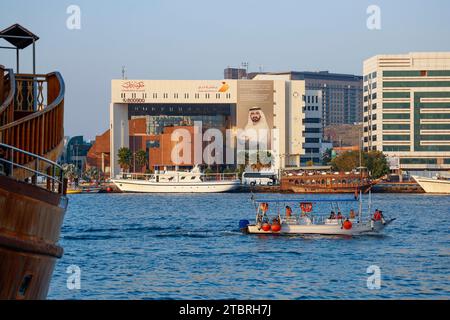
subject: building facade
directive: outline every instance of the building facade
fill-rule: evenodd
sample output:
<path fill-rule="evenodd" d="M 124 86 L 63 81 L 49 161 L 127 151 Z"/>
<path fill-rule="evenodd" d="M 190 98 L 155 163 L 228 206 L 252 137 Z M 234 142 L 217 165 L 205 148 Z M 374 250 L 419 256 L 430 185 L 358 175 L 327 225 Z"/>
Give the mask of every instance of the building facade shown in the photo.
<path fill-rule="evenodd" d="M 70 138 L 66 137 L 65 140 L 64 152 L 62 154 L 60 161 L 61 163 L 74 164 L 79 171 L 83 171 L 85 169 L 86 161 L 86 157 L 88 152 L 92 145 L 91 143 L 84 140 L 83 136 L 75 136 Z"/>
<path fill-rule="evenodd" d="M 247 70 L 243 68 L 227 67 L 228 68 L 224 69 L 224 79 L 233 79 L 238 80 L 243 79 L 247 79 Z"/>
<path fill-rule="evenodd" d="M 429 53 L 414 53 L 394 55 L 378 55 L 366 60 L 364 64 L 364 149 L 382 151 L 396 163 L 399 169 L 412 171 L 431 170 L 450 170 L 450 52 L 431 52 Z"/>
<path fill-rule="evenodd" d="M 362 76 L 347 74 L 328 73 L 328 71 L 312 72 L 305 72 L 289 71 L 291 72 L 269 73 L 250 73 L 248 78 L 257 79 L 265 79 L 269 78 L 273 79 L 298 80 L 305 81 L 305 86 L 306 90 L 320 90 L 322 94 L 322 111 L 323 127 L 330 125 L 349 124 L 353 124 L 362 121 L 362 101 L 363 91 Z"/>
<path fill-rule="evenodd" d="M 304 103 L 303 110 L 305 114 L 304 123 L 305 130 L 304 133 L 305 140 L 304 149 L 305 153 L 301 158 L 301 166 L 312 165 L 317 165 L 321 164 L 321 147 L 323 134 L 322 121 L 322 90 L 306 90 L 305 96 L 303 98 Z"/>
<path fill-rule="evenodd" d="M 266 127 L 271 135 L 270 144 L 267 148 L 272 158 L 272 168 L 276 170 L 290 166 L 299 166 L 303 148 L 304 138 L 302 134 L 304 130 L 302 119 L 304 115 L 302 98 L 305 94 L 305 81 L 265 80 L 112 80 L 112 92 L 110 108 L 111 152 L 111 176 L 113 177 L 120 172 L 117 156 L 118 149 L 122 147 L 132 148 L 129 136 L 131 130 L 129 120 L 144 119 L 145 135 L 152 137 L 149 142 L 149 163 L 156 163 L 154 157 L 159 157 L 165 161 L 159 165 L 165 167 L 175 164 L 167 160 L 168 149 L 163 150 L 164 146 L 173 147 L 173 128 L 185 128 L 189 136 L 194 135 L 192 143 L 203 148 L 204 140 L 196 141 L 195 133 L 202 135 L 209 129 L 216 129 L 227 134 L 223 142 L 225 148 L 236 147 L 239 131 L 256 124 Z M 231 162 L 235 165 L 238 155 L 225 152 L 231 158 Z M 171 141 L 166 141 L 169 133 Z M 194 161 L 195 165 L 203 162 Z M 230 163 L 228 158 L 223 162 Z"/>

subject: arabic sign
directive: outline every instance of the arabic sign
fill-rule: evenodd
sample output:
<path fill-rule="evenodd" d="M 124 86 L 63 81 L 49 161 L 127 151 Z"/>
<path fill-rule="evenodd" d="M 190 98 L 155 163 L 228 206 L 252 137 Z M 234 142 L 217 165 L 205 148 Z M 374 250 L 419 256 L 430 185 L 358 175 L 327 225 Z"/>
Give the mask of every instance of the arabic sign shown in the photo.
<path fill-rule="evenodd" d="M 135 91 L 133 92 L 140 91 L 145 91 L 145 85 L 144 81 L 125 81 L 127 82 L 123 82 L 121 86 L 122 87 L 122 91 Z"/>

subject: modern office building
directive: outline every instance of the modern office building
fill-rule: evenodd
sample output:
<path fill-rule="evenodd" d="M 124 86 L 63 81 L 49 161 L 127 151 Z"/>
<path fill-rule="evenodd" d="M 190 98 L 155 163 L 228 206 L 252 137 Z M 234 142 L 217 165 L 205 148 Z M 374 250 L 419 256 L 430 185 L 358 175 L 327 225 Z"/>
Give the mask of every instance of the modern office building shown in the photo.
<path fill-rule="evenodd" d="M 304 133 L 305 141 L 304 148 L 305 154 L 301 158 L 301 166 L 312 165 L 317 165 L 321 164 L 321 146 L 323 134 L 322 129 L 322 90 L 307 90 L 303 98 L 304 103 L 303 110 L 305 114 L 304 123 L 305 130 Z"/>
<path fill-rule="evenodd" d="M 209 129 L 216 129 L 232 134 L 224 138 L 223 145 L 236 147 L 239 132 L 255 125 L 254 112 L 257 113 L 258 124 L 268 129 L 271 135 L 271 141 L 268 147 L 272 157 L 272 168 L 276 170 L 291 166 L 300 166 L 300 156 L 304 153 L 303 120 L 303 102 L 302 98 L 305 94 L 305 81 L 267 80 L 112 80 L 112 92 L 110 108 L 111 177 L 120 173 L 117 156 L 117 152 L 120 147 L 132 148 L 129 137 L 130 131 L 129 120 L 144 119 L 145 132 L 141 134 L 149 136 L 149 162 L 158 168 L 175 166 L 173 159 L 164 155 L 173 148 L 172 134 L 175 128 L 185 129 L 189 136 L 202 133 Z M 226 163 L 236 163 L 237 157 L 227 153 Z M 197 141 L 193 136 L 193 145 L 204 145 L 204 140 Z M 188 165 L 201 164 L 203 159 L 184 164 Z M 201 120 L 201 127 L 197 126 Z"/>
<path fill-rule="evenodd" d="M 431 170 L 450 170 L 450 52 L 430 52 L 428 53 L 416 53 L 389 55 L 378 55 L 366 60 L 364 66 L 364 149 L 383 151 L 399 169 L 412 171 Z"/>
<path fill-rule="evenodd" d="M 306 72 L 288 71 L 290 72 L 250 73 L 248 78 L 255 79 L 274 79 L 297 80 L 305 81 L 305 86 L 306 90 L 321 90 L 322 94 L 322 111 L 323 127 L 330 125 L 347 124 L 351 124 L 362 121 L 362 92 L 363 94 L 362 76 L 347 74 L 343 74 L 331 73 L 327 71 L 313 72 Z"/>

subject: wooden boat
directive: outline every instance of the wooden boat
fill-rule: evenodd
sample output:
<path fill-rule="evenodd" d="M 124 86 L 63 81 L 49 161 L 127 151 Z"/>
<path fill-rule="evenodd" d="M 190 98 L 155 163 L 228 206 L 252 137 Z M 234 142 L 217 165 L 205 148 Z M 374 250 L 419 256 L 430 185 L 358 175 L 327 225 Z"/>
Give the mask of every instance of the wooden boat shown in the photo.
<path fill-rule="evenodd" d="M 358 201 L 354 198 L 344 199 L 333 199 L 329 198 L 319 199 L 296 198 L 288 199 L 253 199 L 256 210 L 256 214 L 255 223 L 251 224 L 248 220 L 240 220 L 239 225 L 241 231 L 248 234 L 271 235 L 321 235 L 344 236 L 353 236 L 369 234 L 376 234 L 382 232 L 385 227 L 396 219 L 385 219 L 381 211 L 377 211 L 372 217 L 371 212 L 371 203 L 369 199 L 368 211 L 364 218 L 363 215 L 362 200 L 360 196 L 359 200 L 359 208 L 357 212 L 353 212 L 353 216 L 340 215 L 340 204 Z M 319 203 L 331 203 L 334 208 L 339 211 L 338 215 L 326 216 L 313 212 L 313 207 Z M 297 203 L 301 209 L 297 212 L 292 211 L 291 206 L 283 215 L 280 209 L 280 203 L 284 209 L 286 204 L 290 204 L 294 208 Z M 270 217 L 269 206 L 275 206 L 275 209 Z"/>
<path fill-rule="evenodd" d="M 62 150 L 64 134 L 63 126 L 64 96 L 65 87 L 61 75 L 57 72 L 41 75 L 35 74 L 33 60 L 33 74 L 21 74 L 0 65 L 0 299 L 46 299 L 51 278 L 56 261 L 62 256 L 63 250 L 58 244 L 60 232 L 68 202 L 65 193 L 65 184 L 62 174 L 62 169 L 56 162 Z M 34 44 L 38 37 L 19 25 L 15 25 L 0 32 L 0 38 L 5 38 L 17 51 Z M 38 183 L 43 177 L 46 181 L 44 185 Z"/>
<path fill-rule="evenodd" d="M 366 172 L 312 172 L 297 170 L 299 171 L 285 171 L 281 177 L 280 186 L 281 191 L 299 193 L 319 193 L 323 194 L 340 193 L 353 193 L 358 194 L 361 190 L 364 194 L 368 192 L 374 184 Z"/>

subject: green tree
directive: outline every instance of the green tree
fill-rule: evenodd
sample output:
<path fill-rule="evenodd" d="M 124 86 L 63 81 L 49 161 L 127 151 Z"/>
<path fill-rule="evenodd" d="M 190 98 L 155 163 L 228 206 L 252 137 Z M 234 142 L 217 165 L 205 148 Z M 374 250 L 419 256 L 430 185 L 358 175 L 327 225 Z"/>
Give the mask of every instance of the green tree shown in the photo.
<path fill-rule="evenodd" d="M 125 147 L 123 147 L 118 150 L 118 162 L 120 166 L 123 170 L 127 170 L 130 168 L 131 164 L 132 157 L 132 153 L 130 149 Z"/>
<path fill-rule="evenodd" d="M 338 156 L 331 161 L 331 163 L 333 170 L 340 171 L 350 171 L 358 167 L 359 167 L 359 152 L 357 151 L 350 151 L 343 153 Z"/>
<path fill-rule="evenodd" d="M 371 173 L 372 178 L 377 179 L 389 173 L 390 171 L 389 166 L 387 160 L 385 156 L 382 152 L 378 151 L 372 151 L 370 152 L 365 154 L 365 165 Z"/>
<path fill-rule="evenodd" d="M 361 165 L 367 168 L 370 173 L 372 178 L 377 179 L 389 173 L 389 167 L 385 155 L 379 151 L 363 152 L 362 154 Z M 332 166 L 333 170 L 340 171 L 350 171 L 360 166 L 360 155 L 358 151 L 349 151 L 339 155 L 331 161 Z"/>
<path fill-rule="evenodd" d="M 147 165 L 147 154 L 144 150 L 140 150 L 135 153 L 135 160 L 137 167 L 139 170 L 136 170 L 136 168 L 133 169 L 136 171 L 140 171 L 141 168 L 142 170 L 142 167 Z"/>

